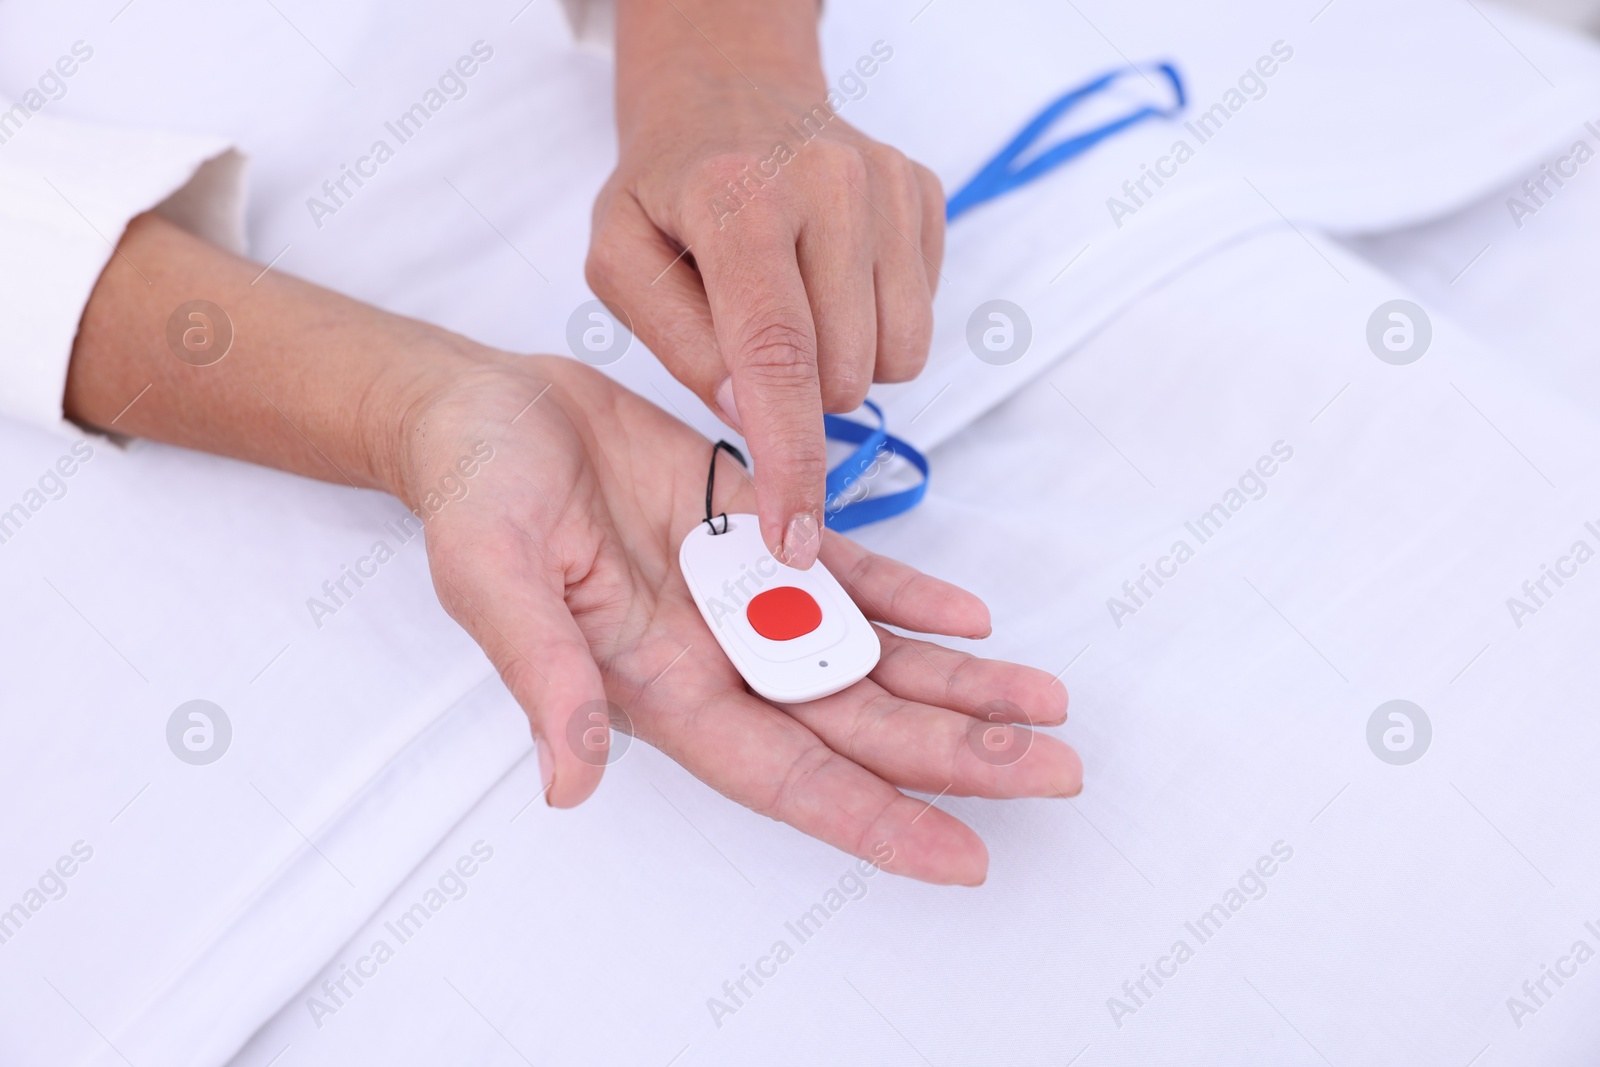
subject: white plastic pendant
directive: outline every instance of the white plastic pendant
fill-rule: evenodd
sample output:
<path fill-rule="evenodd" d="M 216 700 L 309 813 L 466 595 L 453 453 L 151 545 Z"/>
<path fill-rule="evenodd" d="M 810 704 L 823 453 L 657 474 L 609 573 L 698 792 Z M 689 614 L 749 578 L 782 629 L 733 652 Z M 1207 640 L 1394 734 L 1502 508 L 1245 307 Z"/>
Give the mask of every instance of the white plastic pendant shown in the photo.
<path fill-rule="evenodd" d="M 691 594 L 718 643 L 752 690 L 770 701 L 797 704 L 837 693 L 865 677 L 876 665 L 882 652 L 877 634 L 856 605 L 820 561 L 804 572 L 775 561 L 761 538 L 757 516 L 750 514 L 727 515 L 727 531 L 714 533 L 703 521 L 685 538 L 680 549 L 680 567 Z M 722 516 L 716 518 L 718 532 L 722 529 Z"/>

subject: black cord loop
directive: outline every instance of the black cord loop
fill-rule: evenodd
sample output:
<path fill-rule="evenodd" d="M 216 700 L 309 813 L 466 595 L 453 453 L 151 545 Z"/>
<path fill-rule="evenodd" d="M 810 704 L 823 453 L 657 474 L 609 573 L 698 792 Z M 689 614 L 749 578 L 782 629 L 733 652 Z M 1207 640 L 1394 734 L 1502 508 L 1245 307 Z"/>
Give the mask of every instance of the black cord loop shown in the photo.
<path fill-rule="evenodd" d="M 713 502 L 717 451 L 725 451 L 738 461 L 741 466 L 748 468 L 748 464 L 744 456 L 735 446 L 724 440 L 719 440 L 713 445 L 708 476 L 705 505 L 705 522 L 710 528 L 713 535 L 726 534 L 728 527 L 728 520 L 725 511 L 719 516 L 723 519 L 722 530 L 718 530 L 713 520 Z"/>

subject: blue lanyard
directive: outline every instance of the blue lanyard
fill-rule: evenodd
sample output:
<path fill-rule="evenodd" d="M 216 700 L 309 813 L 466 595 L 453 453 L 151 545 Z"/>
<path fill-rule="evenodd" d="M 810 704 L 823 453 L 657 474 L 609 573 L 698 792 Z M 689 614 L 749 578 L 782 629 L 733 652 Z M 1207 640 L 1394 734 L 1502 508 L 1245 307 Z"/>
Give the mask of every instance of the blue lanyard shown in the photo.
<path fill-rule="evenodd" d="M 830 471 L 826 479 L 825 526 L 839 532 L 892 517 L 912 508 L 923 499 L 928 483 L 929 465 L 922 453 L 904 441 L 886 433 L 883 411 L 869 399 L 865 404 L 877 417 L 878 425 L 873 427 L 836 415 L 824 415 L 826 437 L 859 446 L 848 458 Z M 888 494 L 857 498 L 856 493 L 866 490 L 873 477 L 896 456 L 905 460 L 921 472 L 922 480 L 913 487 Z"/>
<path fill-rule="evenodd" d="M 876 428 L 837 415 L 824 415 L 826 437 L 859 446 L 848 458 L 829 472 L 826 480 L 825 525 L 839 533 L 898 515 L 917 505 L 925 496 L 930 470 L 926 457 L 908 443 L 887 433 L 883 411 L 869 399 L 865 405 L 877 418 Z M 1006 194 L 1085 153 L 1104 140 L 1147 119 L 1172 117 L 1185 106 L 1186 96 L 1181 76 L 1170 63 L 1159 63 L 1150 68 L 1166 77 L 1175 95 L 1175 105 L 1164 110 L 1147 105 L 1096 128 L 1067 139 L 1043 151 L 1022 166 L 1012 166 L 1061 116 L 1138 68 L 1124 67 L 1107 73 L 1062 95 L 1043 109 L 968 182 L 948 200 L 946 214 L 948 222 L 987 200 Z M 910 488 L 878 496 L 861 496 L 878 470 L 896 457 L 906 460 L 922 474 L 921 482 Z"/>
<path fill-rule="evenodd" d="M 1175 95 L 1174 106 L 1163 109 L 1146 105 L 1122 117 L 1058 143 L 1013 170 L 1013 165 L 1060 117 L 1086 100 L 1107 89 L 1122 77 L 1141 72 L 1135 67 L 1118 68 L 1064 94 L 1048 105 L 947 201 L 946 221 L 952 221 L 975 206 L 1011 191 L 1090 150 L 1101 142 L 1128 128 L 1148 119 L 1173 117 L 1185 106 L 1186 98 L 1183 82 L 1177 70 L 1169 63 L 1158 63 L 1149 68 L 1167 78 Z"/>

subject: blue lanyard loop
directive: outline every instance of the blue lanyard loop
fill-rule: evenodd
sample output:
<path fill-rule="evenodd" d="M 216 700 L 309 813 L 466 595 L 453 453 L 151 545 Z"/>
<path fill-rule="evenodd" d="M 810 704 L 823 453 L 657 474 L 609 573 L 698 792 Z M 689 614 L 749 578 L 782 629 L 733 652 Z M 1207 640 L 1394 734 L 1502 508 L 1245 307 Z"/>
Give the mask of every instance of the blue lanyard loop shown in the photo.
<path fill-rule="evenodd" d="M 1175 102 L 1169 109 L 1146 105 L 1124 116 L 1056 144 L 1015 169 L 1011 166 L 1063 115 L 1084 101 L 1107 89 L 1122 77 L 1142 73 L 1139 67 L 1118 68 L 1064 94 L 1048 105 L 947 201 L 946 220 L 951 221 L 977 205 L 1011 191 L 1090 150 L 1101 142 L 1130 127 L 1151 118 L 1170 118 L 1179 113 L 1187 102 L 1182 78 L 1171 63 L 1162 62 L 1147 68 L 1164 76 L 1173 90 Z"/>
<path fill-rule="evenodd" d="M 878 418 L 876 428 L 837 415 L 824 415 L 826 437 L 859 446 L 848 458 L 830 471 L 826 479 L 825 526 L 839 533 L 898 515 L 917 505 L 925 495 L 930 473 L 929 462 L 919 450 L 886 432 L 886 420 L 880 407 L 868 399 L 864 405 Z M 947 201 L 946 218 L 950 222 L 979 204 L 1013 191 L 1094 148 L 1097 144 L 1147 119 L 1173 117 L 1185 107 L 1186 95 L 1183 80 L 1173 65 L 1163 62 L 1147 68 L 1166 77 L 1176 100 L 1170 108 L 1145 107 L 1053 145 L 1019 166 L 1013 165 L 1060 117 L 1129 74 L 1143 74 L 1138 67 L 1120 67 L 1069 91 L 1048 105 Z M 897 457 L 906 460 L 922 474 L 922 480 L 913 487 L 888 494 L 867 497 L 865 491 L 875 469 Z"/>
<path fill-rule="evenodd" d="M 826 479 L 825 524 L 827 528 L 842 532 L 903 513 L 918 504 L 925 494 L 930 472 L 928 461 L 919 450 L 886 432 L 883 411 L 869 399 L 865 404 L 877 417 L 878 425 L 873 427 L 836 415 L 824 415 L 826 437 L 859 446 L 850 456 L 830 471 Z M 866 497 L 853 496 L 852 490 L 859 485 L 863 491 L 875 470 L 896 457 L 903 458 L 921 472 L 922 480 L 913 487 L 888 494 Z"/>

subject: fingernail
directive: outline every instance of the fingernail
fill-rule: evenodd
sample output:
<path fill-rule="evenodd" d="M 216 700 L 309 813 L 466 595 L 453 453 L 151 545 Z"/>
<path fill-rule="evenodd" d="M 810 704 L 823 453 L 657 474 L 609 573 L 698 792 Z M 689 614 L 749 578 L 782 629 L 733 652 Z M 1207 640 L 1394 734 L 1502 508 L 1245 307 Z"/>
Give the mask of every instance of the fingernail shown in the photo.
<path fill-rule="evenodd" d="M 742 426 L 736 406 L 734 397 L 733 382 L 731 376 L 724 379 L 717 388 L 715 394 L 716 403 L 725 418 L 734 428 L 742 433 Z"/>
<path fill-rule="evenodd" d="M 538 763 L 540 768 L 542 790 L 545 803 L 550 806 L 550 794 L 554 784 L 555 768 L 553 754 L 550 746 L 543 736 L 536 734 L 535 738 Z"/>
<path fill-rule="evenodd" d="M 802 570 L 808 569 L 816 560 L 820 545 L 817 521 L 811 513 L 793 516 L 788 525 L 783 542 L 784 562 L 790 567 Z"/>

